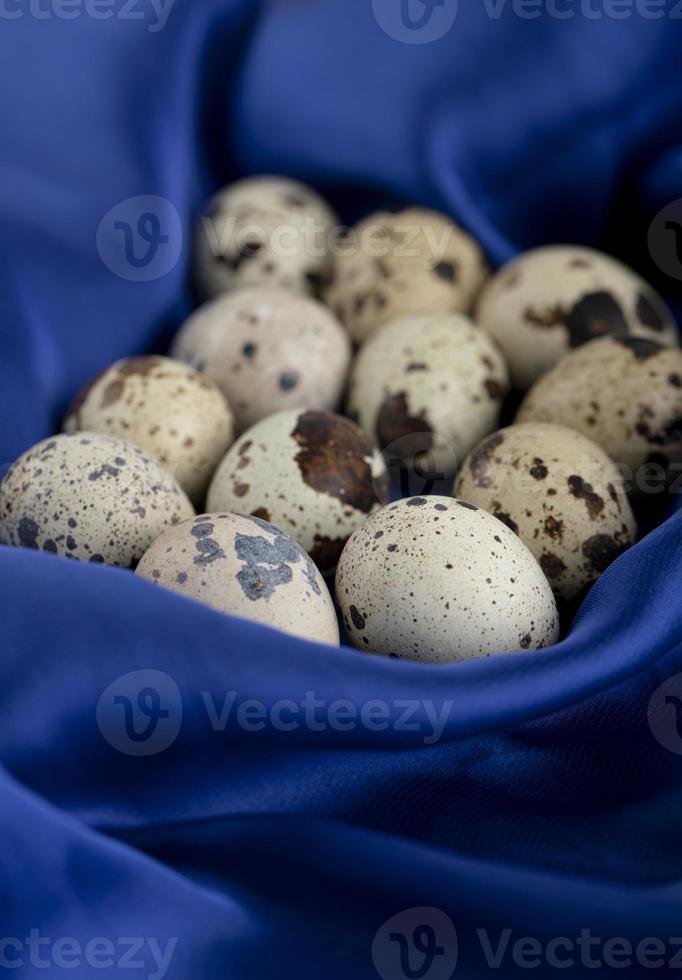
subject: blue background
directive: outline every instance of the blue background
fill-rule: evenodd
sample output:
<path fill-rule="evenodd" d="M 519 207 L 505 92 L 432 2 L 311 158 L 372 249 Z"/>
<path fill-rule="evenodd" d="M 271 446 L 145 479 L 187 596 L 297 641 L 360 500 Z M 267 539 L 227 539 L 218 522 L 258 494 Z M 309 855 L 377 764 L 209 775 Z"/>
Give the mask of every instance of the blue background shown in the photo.
<path fill-rule="evenodd" d="M 459 977 L 488 976 L 475 929 L 547 940 L 589 929 L 605 938 L 673 937 L 682 933 L 682 758 L 657 742 L 647 721 L 647 705 L 658 684 L 682 671 L 682 516 L 678 513 L 615 563 L 588 596 L 569 638 L 549 651 L 437 669 L 320 648 L 224 617 L 120 571 L 0 547 L 0 936 L 97 937 L 179 938 L 168 976 L 175 978 L 376 978 L 370 947 L 382 922 L 404 909 L 432 905 L 449 915 L 459 932 Z M 115 0 L 112 18 L 37 16 L 18 0 L 5 0 L 0 32 L 0 460 L 8 461 L 56 428 L 69 398 L 91 375 L 119 356 L 164 347 L 190 306 L 188 242 L 193 221 L 211 190 L 244 172 L 286 172 L 310 181 L 329 194 L 347 220 L 386 202 L 417 201 L 451 212 L 478 237 L 495 263 L 542 241 L 577 241 L 604 246 L 656 276 L 642 243 L 655 212 L 682 194 L 682 24 L 678 18 L 519 18 L 508 5 L 497 20 L 487 16 L 482 0 L 465 0 L 452 30 L 432 44 L 404 44 L 382 31 L 367 0 L 177 0 L 162 30 L 150 2 L 139 0 L 132 20 Z M 418 700 L 420 731 L 281 731 L 271 723 L 252 733 L 231 718 L 222 732 L 211 731 L 200 692 L 210 692 L 219 705 L 229 690 L 269 707 L 282 698 L 353 702 Z M 176 683 L 182 708 L 181 732 L 169 748 L 149 758 L 118 753 L 103 737 L 96 710 L 102 692 L 120 676 L 142 669 L 160 669 Z M 176 208 L 184 231 L 180 259 L 169 273 L 148 283 L 112 274 L 95 247 L 99 224 L 119 202 L 142 195 L 159 195 Z M 452 702 L 442 739 L 425 746 L 425 702 L 439 710 Z M 71 977 L 120 976 L 120 971 L 81 966 Z M 680 754 L 682 743 L 665 712 L 660 721 Z M 499 976 L 527 975 L 508 961 Z M 656 282 L 675 301 L 677 282 Z M 21 976 L 50 974 L 26 963 Z M 617 975 L 652 975 L 636 966 Z M 563 975 L 595 974 L 578 966 Z"/>

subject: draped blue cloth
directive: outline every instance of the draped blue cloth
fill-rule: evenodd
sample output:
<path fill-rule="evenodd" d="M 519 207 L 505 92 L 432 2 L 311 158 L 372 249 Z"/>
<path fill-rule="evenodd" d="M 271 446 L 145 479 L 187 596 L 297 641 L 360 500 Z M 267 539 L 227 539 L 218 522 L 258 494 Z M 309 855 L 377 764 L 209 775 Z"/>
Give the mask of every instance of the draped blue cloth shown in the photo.
<path fill-rule="evenodd" d="M 447 915 L 458 933 L 458 977 L 526 976 L 513 942 L 531 936 L 543 951 L 560 936 L 575 940 L 584 930 L 605 940 L 664 942 L 669 970 L 682 913 L 682 738 L 676 727 L 675 694 L 682 695 L 682 516 L 678 512 L 617 561 L 590 592 L 568 637 L 554 649 L 437 669 L 312 645 L 219 614 L 111 567 L 78 565 L 44 554 L 0 547 L 0 966 L 25 977 L 59 975 L 70 948 L 72 977 L 161 976 L 153 950 L 171 951 L 163 975 L 177 979 L 447 976 L 454 947 L 429 953 L 428 907 Z M 0 9 L 0 458 L 7 462 L 58 427 L 66 404 L 83 381 L 121 355 L 164 348 L 190 306 L 189 259 L 192 224 L 211 191 L 244 172 L 286 172 L 318 185 L 350 220 L 383 203 L 420 202 L 450 212 L 477 236 L 494 262 L 546 240 L 611 244 L 625 256 L 658 210 L 682 194 L 682 26 L 669 3 L 664 17 L 521 17 L 504 3 L 463 0 L 452 28 L 428 44 L 390 35 L 398 0 L 180 0 L 162 10 L 150 0 L 96 6 L 6 1 Z M 136 229 L 129 199 L 161 197 L 183 231 L 173 267 L 149 281 L 111 271 L 97 233 L 110 212 Z M 112 691 L 144 718 L 151 677 L 165 709 L 149 753 L 116 725 Z M 411 975 L 399 958 L 401 939 L 381 937 L 381 926 L 400 912 Z M 512 938 L 497 971 L 486 960 L 482 930 L 496 949 L 506 929 Z M 640 952 L 618 975 L 652 975 Z M 595 975 L 580 955 L 565 976 Z M 356 724 L 329 720 L 339 701 Z M 543 960 L 534 973 L 544 979 L 560 971 Z M 138 966 L 120 974 L 125 949 Z M 145 941 L 134 956 L 124 937 Z M 50 942 L 30 948 L 31 931 Z M 323 706 L 303 717 L 311 696 Z"/>

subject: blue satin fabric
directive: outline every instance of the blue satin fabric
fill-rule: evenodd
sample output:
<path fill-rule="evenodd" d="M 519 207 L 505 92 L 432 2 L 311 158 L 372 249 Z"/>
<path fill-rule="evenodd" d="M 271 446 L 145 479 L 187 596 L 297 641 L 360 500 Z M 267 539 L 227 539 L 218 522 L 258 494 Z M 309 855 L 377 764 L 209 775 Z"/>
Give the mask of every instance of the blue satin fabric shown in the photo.
<path fill-rule="evenodd" d="M 598 937 L 666 941 L 671 960 L 682 911 L 682 759 L 656 739 L 648 719 L 649 699 L 663 681 L 682 672 L 682 516 L 678 512 L 614 564 L 588 596 L 569 636 L 555 649 L 437 669 L 310 645 L 221 615 L 115 569 L 64 562 L 50 555 L 0 548 L 0 955 L 19 956 L 4 937 L 106 938 L 121 952 L 122 936 L 175 942 L 166 975 L 175 979 L 377 977 L 375 935 L 387 918 L 406 910 L 431 906 L 450 916 L 459 938 L 458 977 L 526 976 L 529 971 L 510 958 L 495 972 L 485 960 L 478 929 L 495 945 L 504 929 L 542 944 L 589 929 Z M 177 0 L 161 30 L 151 1 L 136 4 L 143 18 L 39 17 L 7 0 L 0 27 L 0 460 L 8 461 L 56 428 L 69 398 L 89 376 L 119 356 L 164 347 L 190 305 L 188 244 L 193 220 L 212 189 L 243 172 L 286 172 L 312 181 L 330 195 L 348 220 L 379 204 L 418 201 L 451 212 L 480 239 L 494 262 L 542 241 L 606 242 L 615 212 L 633 235 L 682 190 L 682 88 L 679 19 L 520 19 L 507 6 L 497 20 L 486 15 L 483 2 L 462 2 L 453 28 L 433 44 L 402 44 L 380 28 L 369 0 Z M 140 195 L 162 196 L 178 210 L 185 236 L 179 262 L 167 275 L 147 283 L 121 278 L 105 267 L 95 243 L 99 223 L 118 202 Z M 98 709 L 103 693 L 117 678 L 142 670 L 163 672 L 176 687 L 181 724 L 172 744 L 152 757 L 116 751 Z M 377 699 L 390 707 L 389 728 L 308 724 L 286 731 L 270 710 L 284 698 L 300 705 L 309 691 L 327 706 L 342 700 L 358 710 Z M 231 716 L 212 726 L 206 703 L 219 706 L 230 693 L 259 702 L 267 719 L 259 731 Z M 149 976 L 154 969 L 147 944 L 144 965 L 124 974 L 113 965 L 76 964 L 72 977 Z M 21 976 L 52 975 L 30 960 L 23 944 Z M 641 963 L 616 972 L 622 976 L 652 975 Z M 397 723 L 406 700 L 415 707 L 408 725 Z M 544 979 L 560 972 L 545 964 L 533 972 Z M 565 976 L 595 975 L 583 962 Z M 445 721 L 432 739 L 434 714 Z"/>

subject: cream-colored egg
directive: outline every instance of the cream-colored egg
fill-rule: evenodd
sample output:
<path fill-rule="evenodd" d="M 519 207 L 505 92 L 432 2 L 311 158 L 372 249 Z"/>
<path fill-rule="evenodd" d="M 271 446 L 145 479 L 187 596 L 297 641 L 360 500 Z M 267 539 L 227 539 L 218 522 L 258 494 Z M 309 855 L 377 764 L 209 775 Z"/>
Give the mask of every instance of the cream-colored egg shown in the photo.
<path fill-rule="evenodd" d="M 342 554 L 337 571 L 336 593 L 350 641 L 361 650 L 432 663 L 450 663 L 503 652 L 537 649 L 553 644 L 559 637 L 559 619 L 553 593 L 538 563 L 523 542 L 495 517 L 469 503 L 445 497 L 411 497 L 383 508 L 353 534 Z"/>
<path fill-rule="evenodd" d="M 332 413 L 294 410 L 272 415 L 249 429 L 228 453 L 215 474 L 208 496 L 208 511 L 231 511 L 255 515 L 285 531 L 305 549 L 324 572 L 333 568 L 350 534 L 366 520 L 369 514 L 388 501 L 388 481 L 384 461 L 364 434 L 350 421 Z"/>
<path fill-rule="evenodd" d="M 198 288 L 203 298 L 210 298 L 222 292 L 247 286 L 268 286 L 316 295 L 330 271 L 333 231 L 338 225 L 338 218 L 321 196 L 310 187 L 285 177 L 255 176 L 231 184 L 216 195 L 210 203 L 207 214 L 198 221 L 195 242 L 195 274 Z"/>
<path fill-rule="evenodd" d="M 166 467 L 195 502 L 202 501 L 209 482 L 217 466 L 233 440 L 234 423 L 231 411 L 219 389 L 205 376 L 176 360 L 154 356 L 140 356 L 118 361 L 93 380 L 76 399 L 65 420 L 64 429 L 68 432 L 85 430 L 110 434 L 125 439 L 150 453 Z"/>
<path fill-rule="evenodd" d="M 605 450 L 614 462 L 623 467 L 623 474 L 629 489 L 646 491 L 652 484 L 645 464 L 653 463 L 657 468 L 682 465 L 682 352 L 679 348 L 664 347 L 645 338 L 627 337 L 609 337 L 592 341 L 567 355 L 554 369 L 540 379 L 527 395 L 517 414 L 517 422 L 541 421 L 562 424 L 585 434 Z"/>
<path fill-rule="evenodd" d="M 300 407 L 334 411 L 340 400 L 351 358 L 350 343 L 343 328 L 329 311 L 314 300 L 277 290 L 250 289 L 223 296 L 202 307 L 188 319 L 174 341 L 171 354 L 204 373 L 216 383 L 226 397 L 235 415 L 239 432 L 277 411 Z"/>
<path fill-rule="evenodd" d="M 597 579 L 610 563 L 635 541 L 636 523 L 626 495 L 620 471 L 604 451 L 585 436 L 563 426 L 545 423 L 525 423 L 505 428 L 485 440 L 468 458 L 459 472 L 454 495 L 491 512 L 519 535 L 538 561 L 557 596 L 569 600 Z"/>
<path fill-rule="evenodd" d="M 31 448 L 14 463 L 0 485 L 0 543 L 50 552 L 67 558 L 133 568 L 152 543 L 164 530 L 194 515 L 192 505 L 176 481 L 157 461 L 137 447 L 112 436 L 86 432 L 53 436 Z"/>
<path fill-rule="evenodd" d="M 498 426 L 503 399 L 508 390 L 508 374 L 502 355 L 487 334 L 461 314 L 406 317 L 386 324 L 363 345 L 352 368 L 348 399 L 348 413 L 381 448 L 408 460 L 415 454 L 430 453 L 435 468 L 450 473 L 483 437 Z"/>
<path fill-rule="evenodd" d="M 348 239 L 338 245 L 332 280 L 325 293 L 326 301 L 346 325 L 353 340 L 359 344 L 385 322 L 405 315 L 468 311 L 489 271 L 484 256 L 474 239 L 444 215 L 424 208 L 411 208 L 396 213 L 380 212 L 366 218 L 351 230 Z"/>
<path fill-rule="evenodd" d="M 671 312 L 650 286 L 625 265 L 607 255 L 585 247 L 554 245 L 535 249 L 525 253 L 503 267 L 486 284 L 479 298 L 475 319 L 495 338 L 507 360 L 514 387 L 525 390 L 554 366 L 570 349 L 607 334 L 641 336 L 667 344 L 678 344 L 678 335 Z"/>
<path fill-rule="evenodd" d="M 339 644 L 338 625 L 332 599 L 320 573 L 304 550 L 289 537 L 273 526 L 253 516 L 218 513 L 199 516 L 167 531 L 151 546 L 138 566 L 137 574 L 157 584 L 230 615 L 257 622 L 312 641 L 330 644 Z"/>

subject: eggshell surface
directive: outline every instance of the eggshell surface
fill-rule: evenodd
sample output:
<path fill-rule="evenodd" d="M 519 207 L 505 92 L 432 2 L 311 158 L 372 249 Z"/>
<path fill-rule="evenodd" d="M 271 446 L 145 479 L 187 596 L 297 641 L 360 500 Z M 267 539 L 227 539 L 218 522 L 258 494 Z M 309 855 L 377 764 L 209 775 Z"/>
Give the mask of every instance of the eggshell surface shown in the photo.
<path fill-rule="evenodd" d="M 415 447 L 432 453 L 435 466 L 446 472 L 452 471 L 482 438 L 497 427 L 503 400 L 508 390 L 508 374 L 503 358 L 492 340 L 466 317 L 459 314 L 406 317 L 385 325 L 363 345 L 352 368 L 348 398 L 348 413 L 381 449 L 409 457 Z"/>
<path fill-rule="evenodd" d="M 208 511 L 230 511 L 252 514 L 275 525 L 299 542 L 323 571 L 333 568 L 349 535 L 367 519 L 368 515 L 387 502 L 388 487 L 384 461 L 364 434 L 350 421 L 332 413 L 294 410 L 270 416 L 249 429 L 227 454 L 215 475 L 208 496 Z"/>
<path fill-rule="evenodd" d="M 649 462 L 664 468 L 682 462 L 682 352 L 679 348 L 665 347 L 644 338 L 628 337 L 608 337 L 593 341 L 570 353 L 550 372 L 538 381 L 523 401 L 516 418 L 518 422 L 554 422 L 582 432 L 605 450 L 614 462 L 623 467 L 626 480 L 634 490 L 646 476 L 639 469 Z"/>
<path fill-rule="evenodd" d="M 369 216 L 352 229 L 351 237 L 335 257 L 332 280 L 325 293 L 325 299 L 345 325 L 355 343 L 361 343 L 383 324 L 400 316 L 458 311 L 468 311 L 489 270 L 482 252 L 472 237 L 443 214 L 423 208 L 410 208 L 397 213 L 381 212 Z"/>
<path fill-rule="evenodd" d="M 179 361 L 157 356 L 131 357 L 117 362 L 101 374 L 78 396 L 65 421 L 65 432 L 85 430 L 118 436 L 150 453 L 169 470 L 192 499 L 201 500 L 215 469 L 232 442 L 234 425 L 231 411 L 220 391 L 209 379 Z"/>
<path fill-rule="evenodd" d="M 153 544 L 138 566 L 137 574 L 155 583 L 227 614 L 257 622 L 308 640 L 335 645 L 339 642 L 338 625 L 332 599 L 321 575 L 305 551 L 277 528 L 255 517 L 223 513 L 202 515 L 170 529 Z"/>
<path fill-rule="evenodd" d="M 581 434 L 562 426 L 543 423 L 526 423 L 505 428 L 488 438 L 468 457 L 458 475 L 454 495 L 489 511 L 519 535 L 538 561 L 557 596 L 569 601 L 593 581 L 635 540 L 636 525 L 619 470 L 604 451 Z"/>
<path fill-rule="evenodd" d="M 300 407 L 333 411 L 338 406 L 351 358 L 350 344 L 344 329 L 325 307 L 313 300 L 278 290 L 250 289 L 223 296 L 202 307 L 187 320 L 174 341 L 171 354 L 212 378 L 225 395 L 235 415 L 238 430 L 242 431 L 273 412 Z"/>
<path fill-rule="evenodd" d="M 503 652 L 539 649 L 553 644 L 559 637 L 559 620 L 554 596 L 541 568 L 521 540 L 495 517 L 469 503 L 446 497 L 412 497 L 384 507 L 353 534 L 342 554 L 337 571 L 336 590 L 346 629 L 353 645 L 362 650 L 431 663 L 450 663 Z"/>
<path fill-rule="evenodd" d="M 164 530 L 195 514 L 192 505 L 176 481 L 157 461 L 137 447 L 111 436 L 92 433 L 76 433 L 55 436 L 34 446 L 15 462 L 0 485 L 0 543 L 50 552 L 70 559 L 133 568 L 152 543 Z"/>
<path fill-rule="evenodd" d="M 248 286 L 262 285 L 316 295 L 328 275 L 331 263 L 330 243 L 332 231 L 338 224 L 338 217 L 317 192 L 300 182 L 284 177 L 255 176 L 237 182 L 220 191 L 210 203 L 208 213 L 198 221 L 195 239 L 195 275 L 200 294 L 207 299 L 225 291 Z"/>
<path fill-rule="evenodd" d="M 663 301 L 649 285 L 625 265 L 605 254 L 584 247 L 555 245 L 535 249 L 525 253 L 503 267 L 485 285 L 478 300 L 475 318 L 497 341 L 508 363 L 513 386 L 525 390 L 550 369 L 570 350 L 604 335 L 645 337 L 666 344 L 678 344 L 678 336 L 673 316 Z"/>

